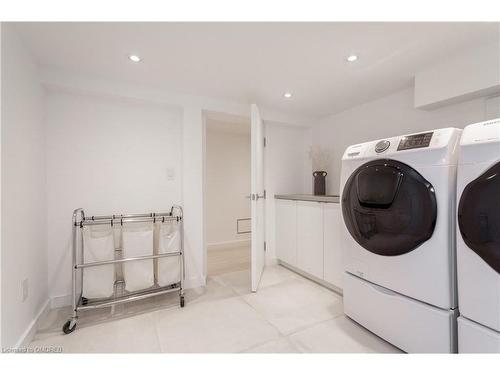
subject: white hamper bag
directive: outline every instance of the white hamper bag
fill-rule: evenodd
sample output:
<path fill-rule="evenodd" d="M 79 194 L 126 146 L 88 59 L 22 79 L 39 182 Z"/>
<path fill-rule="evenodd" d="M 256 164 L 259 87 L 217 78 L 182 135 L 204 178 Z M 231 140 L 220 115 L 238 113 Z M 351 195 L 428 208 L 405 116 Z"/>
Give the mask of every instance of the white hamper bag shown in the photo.
<path fill-rule="evenodd" d="M 114 234 L 111 228 L 104 229 L 97 227 L 83 227 L 83 249 L 84 263 L 113 260 L 114 258 Z M 113 296 L 115 277 L 115 268 L 114 264 L 91 267 L 83 269 L 83 297 L 90 299 L 95 298 L 107 298 Z"/>
<path fill-rule="evenodd" d="M 153 232 L 153 223 L 139 224 L 131 224 L 123 224 L 122 235 L 123 257 L 127 258 L 153 255 L 153 243 L 154 239 Z M 123 275 L 125 283 L 125 290 L 132 292 L 152 287 L 154 283 L 153 260 L 142 260 L 123 262 Z"/>
<path fill-rule="evenodd" d="M 180 252 L 180 240 L 179 223 L 176 221 L 166 221 L 168 222 L 158 224 L 158 237 L 157 254 L 161 254 L 175 252 Z M 168 257 L 158 258 L 157 265 L 157 282 L 159 286 L 167 286 L 176 283 L 180 281 L 180 256 L 172 256 Z"/>

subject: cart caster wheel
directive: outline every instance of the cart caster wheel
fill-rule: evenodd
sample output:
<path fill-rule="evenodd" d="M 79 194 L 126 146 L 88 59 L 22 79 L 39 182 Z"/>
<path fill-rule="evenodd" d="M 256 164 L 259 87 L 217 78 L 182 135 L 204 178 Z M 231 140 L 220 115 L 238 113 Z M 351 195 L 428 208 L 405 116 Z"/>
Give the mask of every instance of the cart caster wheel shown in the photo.
<path fill-rule="evenodd" d="M 185 302 L 184 296 L 181 296 L 180 299 L 180 305 L 181 309 L 183 306 L 184 308 Z"/>
<path fill-rule="evenodd" d="M 76 326 L 76 321 L 68 320 L 64 325 L 62 329 L 65 334 L 69 334 L 73 332 L 75 330 Z"/>

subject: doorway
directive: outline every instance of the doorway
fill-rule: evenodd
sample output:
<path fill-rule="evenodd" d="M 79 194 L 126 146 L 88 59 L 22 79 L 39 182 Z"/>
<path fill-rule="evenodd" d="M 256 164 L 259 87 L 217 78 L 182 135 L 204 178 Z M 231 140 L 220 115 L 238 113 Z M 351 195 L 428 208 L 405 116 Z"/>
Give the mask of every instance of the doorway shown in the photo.
<path fill-rule="evenodd" d="M 235 272 L 248 273 L 248 282 L 250 287 L 251 251 L 251 202 L 249 198 L 251 186 L 251 128 L 250 119 L 243 117 L 211 112 L 205 114 L 205 191 L 207 262 L 207 277 L 218 277 Z"/>

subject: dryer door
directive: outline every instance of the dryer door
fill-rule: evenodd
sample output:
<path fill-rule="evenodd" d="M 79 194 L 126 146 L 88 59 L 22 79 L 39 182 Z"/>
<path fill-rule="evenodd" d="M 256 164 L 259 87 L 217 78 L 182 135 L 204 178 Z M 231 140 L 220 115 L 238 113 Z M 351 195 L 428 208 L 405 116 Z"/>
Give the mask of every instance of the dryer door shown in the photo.
<path fill-rule="evenodd" d="M 464 241 L 469 248 L 477 254 L 490 266 L 497 272 L 500 273 L 500 162 L 498 162 L 477 178 L 469 183 L 465 188 L 461 196 L 458 209 L 458 221 L 460 232 Z"/>
<path fill-rule="evenodd" d="M 437 208 L 435 193 L 432 185 L 415 170 L 409 166 L 396 160 L 382 159 L 369 162 L 358 168 L 347 181 L 343 191 L 342 202 L 342 211 L 345 224 L 352 237 L 365 249 L 376 254 L 386 256 L 395 256 L 407 253 L 415 249 L 432 236 L 436 222 Z"/>

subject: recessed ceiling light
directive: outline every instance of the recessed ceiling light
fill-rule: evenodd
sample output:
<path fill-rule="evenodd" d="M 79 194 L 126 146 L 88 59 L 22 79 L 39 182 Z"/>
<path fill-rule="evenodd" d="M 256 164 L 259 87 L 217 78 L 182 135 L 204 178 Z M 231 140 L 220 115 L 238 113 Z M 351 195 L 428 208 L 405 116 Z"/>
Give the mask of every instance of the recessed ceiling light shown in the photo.
<path fill-rule="evenodd" d="M 141 61 L 141 58 L 139 56 L 135 55 L 131 54 L 133 55 L 129 55 L 129 58 L 132 62 L 137 63 Z"/>
<path fill-rule="evenodd" d="M 354 54 L 350 55 L 349 55 L 346 60 L 349 62 L 356 62 L 354 61 L 358 60 L 358 56 Z"/>
<path fill-rule="evenodd" d="M 292 93 L 288 92 L 286 92 L 283 94 L 284 98 L 289 99 L 292 97 Z"/>

